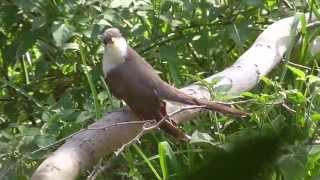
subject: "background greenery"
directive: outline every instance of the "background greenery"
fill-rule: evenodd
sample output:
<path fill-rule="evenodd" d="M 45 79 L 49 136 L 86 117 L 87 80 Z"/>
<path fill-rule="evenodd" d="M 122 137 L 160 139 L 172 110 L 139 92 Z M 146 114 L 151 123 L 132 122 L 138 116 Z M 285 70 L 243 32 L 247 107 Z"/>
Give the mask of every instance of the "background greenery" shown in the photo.
<path fill-rule="evenodd" d="M 281 18 L 294 15 L 298 12 L 312 12 L 319 14 L 320 3 L 316 0 L 294 0 L 290 1 L 270 0 L 104 0 L 1 0 L 0 5 L 0 167 L 0 179 L 26 179 L 31 176 L 35 169 L 55 147 L 41 149 L 75 132 L 93 122 L 107 112 L 115 109 L 120 106 L 120 102 L 110 96 L 101 78 L 102 45 L 98 37 L 105 27 L 114 26 L 120 28 L 130 44 L 156 68 L 162 72 L 162 78 L 180 87 L 205 77 L 223 69 L 234 62 L 253 42 L 259 34 L 271 23 Z M 291 51 L 287 53 L 284 63 L 260 82 L 258 86 L 249 93 L 244 93 L 241 99 L 248 101 L 242 107 L 253 114 L 250 118 L 240 120 L 214 115 L 201 116 L 201 121 L 190 122 L 183 127 L 185 131 L 192 135 L 192 144 L 177 144 L 162 133 L 157 132 L 146 136 L 141 140 L 141 144 L 132 146 L 109 164 L 102 158 L 98 167 L 106 167 L 105 171 L 98 175 L 97 179 L 172 179 L 200 176 L 204 179 L 211 176 L 217 179 L 283 179 L 288 180 L 301 179 L 320 180 L 320 148 L 318 144 L 320 112 L 319 68 L 318 63 L 320 56 L 308 54 L 308 43 L 320 33 L 319 27 L 309 31 L 304 24 L 300 36 L 302 40 L 299 46 L 293 41 Z M 91 172 L 83 172 L 79 179 L 86 179 Z"/>

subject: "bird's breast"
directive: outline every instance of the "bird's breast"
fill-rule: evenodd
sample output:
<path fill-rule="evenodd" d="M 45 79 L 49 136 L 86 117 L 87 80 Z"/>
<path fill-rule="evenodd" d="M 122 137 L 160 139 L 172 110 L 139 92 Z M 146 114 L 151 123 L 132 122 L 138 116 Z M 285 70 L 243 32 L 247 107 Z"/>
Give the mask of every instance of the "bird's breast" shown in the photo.
<path fill-rule="evenodd" d="M 123 64 L 125 62 L 125 58 L 122 53 L 117 50 L 118 49 L 113 48 L 109 48 L 105 50 L 103 58 L 103 72 L 105 77 L 111 70 L 115 68 L 119 65 Z"/>

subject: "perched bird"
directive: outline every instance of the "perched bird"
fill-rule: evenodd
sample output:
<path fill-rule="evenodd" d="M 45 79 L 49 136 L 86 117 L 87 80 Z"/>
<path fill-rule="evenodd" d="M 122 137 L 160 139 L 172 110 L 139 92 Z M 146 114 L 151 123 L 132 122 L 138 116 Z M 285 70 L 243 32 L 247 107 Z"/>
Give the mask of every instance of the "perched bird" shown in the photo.
<path fill-rule="evenodd" d="M 173 101 L 190 105 L 203 105 L 207 109 L 229 115 L 239 117 L 246 116 L 246 113 L 222 104 L 217 103 L 202 99 L 197 99 L 179 90 L 165 82 L 159 77 L 158 72 L 139 55 L 135 50 L 130 47 L 118 28 L 108 28 L 103 32 L 102 39 L 104 44 L 103 67 L 104 78 L 112 94 L 117 98 L 125 101 L 132 111 L 142 120 L 155 120 L 160 121 L 163 117 L 167 115 L 166 108 L 164 100 Z M 160 126 L 160 128 L 178 139 L 183 140 L 189 139 L 186 135 L 174 125 L 170 121 L 166 120 Z"/>

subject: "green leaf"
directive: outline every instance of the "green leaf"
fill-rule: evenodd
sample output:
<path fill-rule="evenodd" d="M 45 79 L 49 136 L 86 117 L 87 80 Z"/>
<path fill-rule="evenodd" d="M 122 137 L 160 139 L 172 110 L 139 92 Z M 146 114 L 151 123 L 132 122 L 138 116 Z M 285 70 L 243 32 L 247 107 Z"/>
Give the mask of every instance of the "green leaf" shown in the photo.
<path fill-rule="evenodd" d="M 70 121 L 68 122 L 74 121 L 79 114 L 77 111 L 76 113 L 74 109 L 65 109 L 63 110 L 58 114 L 60 114 L 60 118 L 64 121 L 66 122 Z"/>
<path fill-rule="evenodd" d="M 241 96 L 248 97 L 256 99 L 259 99 L 259 95 L 249 92 L 245 92 L 241 93 Z"/>
<path fill-rule="evenodd" d="M 320 120 L 320 113 L 316 113 L 311 115 L 311 119 L 316 122 L 319 122 Z"/>
<path fill-rule="evenodd" d="M 100 22 L 99 20 L 97 24 L 101 26 L 105 26 L 103 27 L 107 26 L 110 26 L 111 28 L 112 24 L 111 23 L 104 19 L 101 19 Z"/>
<path fill-rule="evenodd" d="M 43 135 L 37 135 L 34 140 L 38 147 L 45 147 L 49 145 L 54 143 L 55 141 L 55 137 Z"/>
<path fill-rule="evenodd" d="M 203 143 L 213 145 L 214 145 L 216 144 L 212 142 L 213 140 L 213 138 L 207 133 L 202 133 L 196 130 L 193 134 L 192 134 L 190 143 Z"/>
<path fill-rule="evenodd" d="M 264 2 L 262 1 L 264 0 L 242 0 L 242 3 L 246 4 L 250 6 L 257 7 L 263 7 Z"/>
<path fill-rule="evenodd" d="M 280 169 L 281 173 L 282 172 L 284 179 L 285 180 L 299 180 L 303 178 L 305 174 L 305 168 L 306 156 L 302 154 L 289 154 L 282 156 L 279 161 Z"/>
<path fill-rule="evenodd" d="M 14 1 L 17 6 L 25 11 L 31 11 L 31 10 L 36 8 L 36 4 L 34 3 L 37 1 L 30 1 L 20 0 L 16 0 Z"/>
<path fill-rule="evenodd" d="M 17 41 L 19 41 L 19 45 L 17 49 L 17 56 L 19 56 L 25 53 L 35 44 L 37 36 L 36 38 L 36 36 L 35 32 L 29 31 L 24 31 L 21 36 L 19 40 Z"/>
<path fill-rule="evenodd" d="M 10 144 L 0 141 L 0 154 L 8 152 L 10 146 L 8 145 Z"/>
<path fill-rule="evenodd" d="M 52 34 L 57 46 L 61 46 L 66 42 L 73 36 L 74 32 L 74 28 L 70 25 L 62 23 L 54 25 L 56 26 L 56 27 Z"/>
<path fill-rule="evenodd" d="M 305 96 L 300 92 L 296 90 L 289 90 L 284 92 L 288 93 L 287 94 L 287 96 L 289 100 L 294 102 L 298 104 L 304 103 L 306 100 Z"/>
<path fill-rule="evenodd" d="M 79 45 L 76 43 L 64 43 L 61 47 L 63 48 L 61 49 L 68 50 L 77 50 L 78 52 L 79 48 Z"/>
<path fill-rule="evenodd" d="M 315 155 L 313 154 L 319 154 L 320 152 L 320 145 L 318 144 L 314 144 L 316 145 L 312 145 L 310 152 L 309 150 L 309 154 Z"/>
<path fill-rule="evenodd" d="M 292 66 L 288 65 L 285 66 L 294 74 L 298 77 L 298 79 L 302 80 L 306 80 L 306 76 L 304 72 L 301 70 Z"/>
<path fill-rule="evenodd" d="M 32 25 L 32 30 L 36 30 L 40 28 L 45 26 L 46 25 L 46 21 L 45 17 L 41 17 L 43 16 L 34 18 Z"/>
<path fill-rule="evenodd" d="M 137 152 L 143 159 L 147 164 L 150 169 L 154 174 L 155 176 L 158 180 L 162 180 L 162 179 L 158 173 L 156 169 L 150 161 L 143 152 L 140 147 L 135 144 L 132 145 Z"/>
<path fill-rule="evenodd" d="M 97 97 L 98 97 L 98 98 L 101 102 L 109 98 L 109 94 L 105 91 L 103 91 L 99 93 Z"/>
<path fill-rule="evenodd" d="M 163 147 L 164 149 L 165 147 L 166 154 L 168 157 L 170 161 L 169 161 L 172 166 L 173 166 L 176 171 L 176 172 L 180 172 L 181 168 L 179 164 L 179 160 L 178 162 L 177 158 L 170 145 L 167 141 L 163 141 L 165 142 L 161 142 Z"/>
<path fill-rule="evenodd" d="M 244 46 L 244 42 L 246 41 L 250 34 L 247 27 L 249 25 L 245 23 L 238 23 L 236 24 L 230 25 L 226 27 L 229 37 L 233 40 L 238 47 L 241 48 Z"/>
<path fill-rule="evenodd" d="M 63 126 L 63 122 L 60 119 L 58 114 L 54 114 L 51 116 L 50 117 L 47 122 L 46 133 L 54 135 L 55 134 L 59 134 L 60 130 L 61 132 L 61 127 Z"/>
<path fill-rule="evenodd" d="M 82 111 L 78 117 L 77 116 L 76 122 L 79 123 L 85 122 L 90 119 L 94 118 L 94 114 L 87 111 L 83 111 L 83 113 Z"/>
<path fill-rule="evenodd" d="M 128 8 L 134 0 L 113 0 L 110 4 L 110 8 Z"/>
<path fill-rule="evenodd" d="M 5 28 L 12 27 L 12 25 L 18 21 L 18 17 L 17 17 L 19 13 L 17 12 L 19 11 L 18 7 L 12 4 L 13 5 L 6 5 L 8 6 L 2 5 L 0 7 L 0 23 L 4 25 Z"/>
<path fill-rule="evenodd" d="M 182 0 L 165 0 L 166 2 L 175 3 L 180 4 L 178 5 L 183 5 L 184 1 Z"/>
<path fill-rule="evenodd" d="M 179 85 L 181 84 L 181 78 L 179 74 L 179 68 L 180 64 L 178 60 L 176 49 L 176 48 L 171 47 L 167 46 L 164 46 L 160 48 L 160 57 L 164 59 L 163 60 L 168 62 L 169 72 L 172 79 L 174 83 L 174 84 Z"/>
<path fill-rule="evenodd" d="M 278 1 L 276 0 L 267 0 L 266 3 L 266 5 L 270 8 L 271 8 L 277 5 Z"/>
<path fill-rule="evenodd" d="M 21 132 L 22 135 L 25 136 L 34 136 L 40 134 L 40 129 L 38 128 L 30 127 L 20 126 L 18 127 Z"/>
<path fill-rule="evenodd" d="M 267 85 L 272 86 L 274 85 L 274 82 L 270 79 L 264 76 L 260 79 Z"/>
<path fill-rule="evenodd" d="M 307 78 L 308 78 L 308 82 L 311 84 L 318 82 L 320 82 L 320 78 L 316 76 L 312 75 L 308 75 Z"/>

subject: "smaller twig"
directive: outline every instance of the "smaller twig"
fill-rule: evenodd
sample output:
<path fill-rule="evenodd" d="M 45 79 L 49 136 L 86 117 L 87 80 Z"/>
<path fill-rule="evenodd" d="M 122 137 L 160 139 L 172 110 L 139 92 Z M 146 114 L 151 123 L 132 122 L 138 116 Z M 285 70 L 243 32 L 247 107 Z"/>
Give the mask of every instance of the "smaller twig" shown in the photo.
<path fill-rule="evenodd" d="M 111 164 L 112 160 L 116 157 L 112 156 L 109 160 L 104 163 L 104 162 L 103 158 L 100 159 L 98 163 L 94 168 L 89 175 L 88 174 L 87 180 L 95 180 L 99 175 L 100 174 L 111 167 L 112 163 Z"/>
<path fill-rule="evenodd" d="M 116 123 L 109 125 L 101 127 L 95 128 L 88 128 L 85 130 L 103 130 L 116 126 L 120 125 L 135 124 L 145 124 L 150 122 L 154 120 L 146 120 L 144 121 L 134 121 L 124 122 Z"/>
<path fill-rule="evenodd" d="M 159 121 L 155 123 L 148 123 L 144 124 L 142 130 L 132 139 L 128 142 L 124 144 L 116 151 L 115 152 L 116 156 L 120 154 L 125 148 L 134 143 L 138 141 L 139 141 L 140 137 L 142 137 L 146 132 L 154 129 L 160 126 L 161 122 L 162 123 L 169 118 L 174 115 L 178 113 L 182 112 L 186 110 L 197 109 L 202 108 L 206 108 L 206 106 L 185 106 L 187 107 L 183 107 L 173 112 L 168 114 L 165 116 Z M 147 122 L 151 122 L 150 120 Z"/>
<path fill-rule="evenodd" d="M 108 161 L 106 164 L 101 167 L 95 172 L 90 180 L 95 180 L 98 176 L 100 174 L 105 171 L 105 170 L 110 168 L 111 164 L 111 161 Z"/>
<path fill-rule="evenodd" d="M 70 135 L 63 138 L 55 142 L 44 147 L 43 147 L 31 152 L 30 154 L 33 154 L 49 148 L 53 146 L 57 145 L 74 136 L 75 135 L 76 135 L 86 130 L 103 130 L 116 126 L 120 125 L 135 124 L 144 124 L 150 122 L 150 120 L 148 121 L 134 121 L 126 122 L 116 123 L 109 125 L 97 128 L 89 128 L 83 129 L 77 132 L 70 134 Z"/>
<path fill-rule="evenodd" d="M 200 56 L 191 43 L 187 43 L 187 47 L 190 49 L 192 56 L 196 59 L 200 59 Z"/>
<path fill-rule="evenodd" d="M 312 68 L 302 65 L 288 61 L 288 64 L 299 68 L 305 69 L 311 71 L 312 69 Z M 320 68 L 315 68 L 314 70 L 318 72 L 320 72 Z"/>
<path fill-rule="evenodd" d="M 224 105 L 231 105 L 242 104 L 255 101 L 256 100 L 250 99 L 246 100 L 238 101 L 225 102 L 219 101 L 214 101 L 212 102 L 218 103 Z"/>
<path fill-rule="evenodd" d="M 292 113 L 296 113 L 296 111 L 289 107 L 287 104 L 283 103 L 280 105 L 283 107 L 288 111 Z"/>
<path fill-rule="evenodd" d="M 133 139 L 126 143 L 122 145 L 119 149 L 115 151 L 115 155 L 118 156 L 125 148 L 126 147 L 136 142 L 137 141 L 139 141 L 140 137 L 142 137 L 145 132 L 145 131 L 143 128 L 142 131 L 139 132 L 138 135 L 136 135 Z"/>
<path fill-rule="evenodd" d="M 305 69 L 309 70 L 313 70 L 311 68 L 306 66 L 295 63 L 294 63 L 290 61 L 288 61 L 288 64 L 293 66 Z"/>
<path fill-rule="evenodd" d="M 282 0 L 283 4 L 289 8 L 291 9 L 295 8 L 286 0 Z"/>
<path fill-rule="evenodd" d="M 319 26 L 320 26 L 320 21 L 317 21 L 309 23 L 306 27 L 309 29 L 315 28 Z"/>
<path fill-rule="evenodd" d="M 43 147 L 31 152 L 30 154 L 34 154 L 41 151 L 45 150 L 51 147 L 59 144 L 70 138 L 75 135 L 80 133 L 86 130 L 87 129 L 83 129 L 79 131 L 71 134 L 55 142 L 44 147 Z"/>
<path fill-rule="evenodd" d="M 102 166 L 103 158 L 101 158 L 97 164 L 96 164 L 94 168 L 87 177 L 86 179 L 89 180 L 95 180 L 96 179 L 96 175 L 98 171 L 101 167 Z"/>
<path fill-rule="evenodd" d="M 0 98 L 0 101 L 12 101 L 14 99 L 12 98 Z"/>

